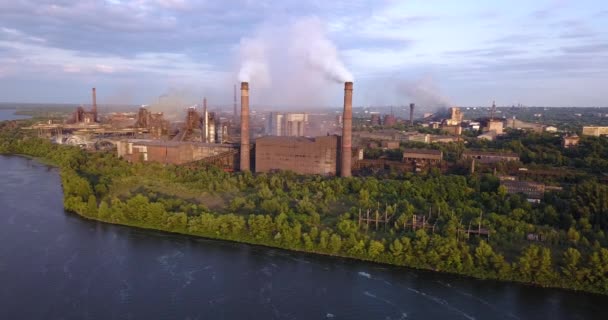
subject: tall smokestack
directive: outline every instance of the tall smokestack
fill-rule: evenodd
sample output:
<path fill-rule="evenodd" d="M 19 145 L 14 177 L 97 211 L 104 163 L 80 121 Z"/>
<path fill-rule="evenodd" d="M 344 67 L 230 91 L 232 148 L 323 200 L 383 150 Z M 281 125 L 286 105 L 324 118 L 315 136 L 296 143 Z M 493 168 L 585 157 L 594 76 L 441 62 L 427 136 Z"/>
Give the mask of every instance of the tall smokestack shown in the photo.
<path fill-rule="evenodd" d="M 240 170 L 244 172 L 246 171 L 250 171 L 250 161 L 249 120 L 249 89 L 248 82 L 241 82 L 241 139 L 240 162 Z"/>
<path fill-rule="evenodd" d="M 352 102 L 353 82 L 345 82 L 343 122 L 342 144 L 341 167 L 341 177 L 351 177 L 352 146 Z"/>
<path fill-rule="evenodd" d="M 238 120 L 237 105 L 237 86 L 235 83 L 234 88 L 234 113 L 233 117 L 235 122 L 239 121 Z"/>
<path fill-rule="evenodd" d="M 209 119 L 207 105 L 207 101 L 206 97 L 204 97 L 203 102 L 203 112 L 202 116 L 203 118 L 203 141 L 204 143 L 208 143 L 210 142 L 209 131 Z"/>
<path fill-rule="evenodd" d="M 410 121 L 410 125 L 413 126 L 414 124 L 414 111 L 415 105 L 414 103 L 410 103 L 409 108 L 410 106 L 410 115 L 409 117 Z"/>
<path fill-rule="evenodd" d="M 96 88 L 92 88 L 92 111 L 94 115 L 94 122 L 97 122 L 97 112 L 96 95 Z"/>

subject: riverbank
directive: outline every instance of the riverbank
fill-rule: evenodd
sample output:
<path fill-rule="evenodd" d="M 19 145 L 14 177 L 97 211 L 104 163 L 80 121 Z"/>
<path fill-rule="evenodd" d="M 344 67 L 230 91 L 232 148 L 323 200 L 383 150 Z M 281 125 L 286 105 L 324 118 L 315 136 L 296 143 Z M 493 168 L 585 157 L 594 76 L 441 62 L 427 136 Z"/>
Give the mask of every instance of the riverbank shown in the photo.
<path fill-rule="evenodd" d="M 0 319 L 72 318 L 77 319 L 150 318 L 189 319 L 202 318 L 243 319 L 254 313 L 259 318 L 325 319 L 329 313 L 336 319 L 406 319 L 429 319 L 458 318 L 527 319 L 542 314 L 555 319 L 602 319 L 602 306 L 608 297 L 584 293 L 531 287 L 516 284 L 491 281 L 481 281 L 427 271 L 419 271 L 351 260 L 202 238 L 99 222 L 63 210 L 61 183 L 58 170 L 21 157 L 0 156 L 0 206 L 0 234 L 4 240 L 0 245 L 0 252 L 7 257 L 1 264 L 2 272 L 21 276 L 6 278 L 0 291 Z M 36 308 L 27 308 L 33 293 L 38 301 Z"/>
<path fill-rule="evenodd" d="M 521 247 L 522 253 L 514 258 L 503 256 L 501 244 L 480 239 L 460 239 L 453 235 L 449 224 L 439 227 L 439 232 L 432 233 L 423 229 L 412 231 L 404 230 L 398 223 L 411 218 L 406 215 L 396 219 L 394 227 L 375 229 L 357 225 L 355 208 L 344 208 L 344 202 L 359 204 L 366 202 L 366 190 L 409 185 L 408 181 L 404 182 L 389 180 L 375 186 L 363 179 L 324 179 L 283 174 L 268 175 L 228 174 L 212 168 L 191 169 L 180 167 L 153 165 L 132 165 L 119 160 L 110 154 L 88 154 L 79 149 L 53 145 L 43 141 L 33 139 L 12 144 L 6 150 L 45 158 L 58 165 L 61 170 L 65 209 L 90 219 L 128 226 L 220 240 L 224 240 L 283 249 L 373 262 L 460 275 L 476 278 L 525 283 L 538 286 L 570 289 L 606 294 L 608 286 L 608 275 L 604 269 L 608 260 L 608 251 L 604 247 L 584 249 L 573 264 L 567 265 L 574 251 L 569 247 L 563 254 L 563 260 L 554 261 L 552 256 L 561 257 L 551 247 L 534 244 Z M 232 199 L 224 208 L 228 213 L 217 214 L 200 202 L 163 194 L 162 190 L 170 189 L 173 184 L 206 194 L 202 199 L 212 199 L 214 195 L 232 194 Z M 442 187 L 469 183 L 460 177 L 446 176 L 432 186 Z M 396 195 L 411 197 L 414 191 L 397 191 Z M 426 177 L 418 183 L 429 183 Z M 163 185 L 163 189 L 154 188 L 159 183 Z M 341 199 L 343 210 L 336 204 Z M 449 197 L 459 196 L 455 190 Z M 439 192 L 431 190 L 428 197 Z"/>

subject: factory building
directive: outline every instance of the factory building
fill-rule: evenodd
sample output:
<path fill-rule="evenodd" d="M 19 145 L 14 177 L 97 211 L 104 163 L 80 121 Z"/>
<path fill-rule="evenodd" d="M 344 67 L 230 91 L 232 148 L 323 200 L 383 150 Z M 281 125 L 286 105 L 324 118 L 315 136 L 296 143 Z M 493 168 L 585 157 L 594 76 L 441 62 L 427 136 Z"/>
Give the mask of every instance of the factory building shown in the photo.
<path fill-rule="evenodd" d="M 279 170 L 292 171 L 301 174 L 314 174 L 330 176 L 335 176 L 338 171 L 338 164 L 340 145 L 340 138 L 337 136 L 325 136 L 313 138 L 299 137 L 280 137 L 268 136 L 256 139 L 255 154 L 256 172 L 270 172 Z"/>
<path fill-rule="evenodd" d="M 384 116 L 383 123 L 384 126 L 392 126 L 396 125 L 397 121 L 396 117 L 392 114 L 388 114 Z"/>
<path fill-rule="evenodd" d="M 450 115 L 450 119 L 445 119 L 441 124 L 441 131 L 451 135 L 462 135 L 462 129 L 461 125 L 463 118 L 463 114 L 460 109 L 461 108 L 455 107 L 451 107 L 453 108 L 449 108 Z"/>
<path fill-rule="evenodd" d="M 72 118 L 67 122 L 75 124 L 91 124 L 98 123 L 98 116 L 96 98 L 96 88 L 92 88 L 92 106 L 91 111 L 87 111 L 80 105 L 72 115 Z"/>
<path fill-rule="evenodd" d="M 135 139 L 117 141 L 117 150 L 118 156 L 130 162 L 136 163 L 141 162 L 156 162 L 166 164 L 174 164 L 178 165 L 226 154 L 236 154 L 236 147 L 229 144 L 208 144 L 197 142 L 182 142 L 153 140 Z"/>
<path fill-rule="evenodd" d="M 493 163 L 515 161 L 519 161 L 520 159 L 518 155 L 514 153 L 500 153 L 494 152 L 476 151 L 471 151 L 471 150 L 463 152 L 463 159 L 475 159 L 479 163 Z"/>
<path fill-rule="evenodd" d="M 579 144 L 580 140 L 580 138 L 577 134 L 573 134 L 571 135 L 567 135 L 562 138 L 562 147 L 565 148 L 570 148 L 575 147 Z"/>
<path fill-rule="evenodd" d="M 460 108 L 456 107 L 451 107 L 453 108 L 449 108 L 450 116 L 450 118 L 445 120 L 445 125 L 450 126 L 460 126 L 461 123 L 463 119 L 463 113 L 462 113 Z"/>
<path fill-rule="evenodd" d="M 582 131 L 582 135 L 590 136 L 594 136 L 598 137 L 604 135 L 608 135 L 608 126 L 584 126 Z"/>
<path fill-rule="evenodd" d="M 269 136 L 258 138 L 255 142 L 255 166 L 256 172 L 269 172 L 279 170 L 291 171 L 302 174 L 337 175 L 339 171 L 342 177 L 351 177 L 352 151 L 352 96 L 353 86 L 352 82 L 346 82 L 344 88 L 343 137 L 333 136 L 324 136 L 313 138 L 305 138 L 297 135 L 303 134 L 303 125 L 298 127 L 297 122 L 307 122 L 307 114 L 286 114 L 281 122 L 275 119 L 274 123 L 281 123 L 285 125 L 285 131 L 292 136 Z M 246 81 L 241 86 L 241 132 L 240 171 L 249 171 L 251 166 L 249 128 L 249 85 Z M 278 132 L 270 126 L 270 131 Z"/>
<path fill-rule="evenodd" d="M 305 128 L 308 123 L 309 115 L 306 113 L 289 113 L 271 112 L 268 119 L 268 123 L 266 129 L 266 134 L 273 136 L 293 136 L 298 137 L 305 136 Z"/>
<path fill-rule="evenodd" d="M 422 163 L 427 164 L 439 164 L 442 160 L 442 155 L 443 157 L 442 151 L 438 150 L 430 149 L 405 149 L 403 153 L 403 162 L 406 162 L 418 164 Z"/>
<path fill-rule="evenodd" d="M 143 128 L 148 130 L 150 134 L 153 138 L 157 139 L 168 134 L 169 122 L 165 120 L 162 112 L 156 113 L 151 112 L 143 105 L 138 111 L 136 118 L 135 125 L 136 128 Z"/>

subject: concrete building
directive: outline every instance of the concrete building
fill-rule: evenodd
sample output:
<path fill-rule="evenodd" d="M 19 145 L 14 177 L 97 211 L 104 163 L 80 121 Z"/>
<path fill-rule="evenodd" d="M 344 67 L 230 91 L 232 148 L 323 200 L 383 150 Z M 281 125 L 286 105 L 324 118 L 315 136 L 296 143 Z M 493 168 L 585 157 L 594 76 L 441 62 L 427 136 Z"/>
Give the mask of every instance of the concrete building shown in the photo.
<path fill-rule="evenodd" d="M 451 125 L 443 124 L 441 127 L 441 131 L 451 135 L 461 135 L 462 133 L 462 128 L 459 124 L 457 125 Z M 449 119 L 448 122 L 449 124 Z"/>
<path fill-rule="evenodd" d="M 273 136 L 305 136 L 305 128 L 308 122 L 308 113 L 289 113 L 271 112 L 268 118 L 268 123 L 266 129 L 266 134 Z"/>
<path fill-rule="evenodd" d="M 336 136 L 325 136 L 313 138 L 297 137 L 278 137 L 269 136 L 256 139 L 255 154 L 255 172 L 270 172 L 279 170 L 286 171 L 292 171 L 299 174 L 315 174 L 329 176 L 335 176 L 339 170 L 340 137 Z"/>
<path fill-rule="evenodd" d="M 234 145 L 226 144 L 209 144 L 197 142 L 182 142 L 154 140 L 136 139 L 117 141 L 117 155 L 130 162 L 136 163 L 141 162 L 156 162 L 166 164 L 174 164 L 178 165 L 200 160 L 229 153 L 233 155 L 237 154 L 237 149 Z"/>
<path fill-rule="evenodd" d="M 489 119 L 487 123 L 487 126 L 483 128 L 484 133 L 485 132 L 492 132 L 496 134 L 494 135 L 502 135 L 503 133 L 503 121 L 501 120 L 493 119 Z"/>
<path fill-rule="evenodd" d="M 479 163 L 493 163 L 515 161 L 519 161 L 520 159 L 518 155 L 514 153 L 503 153 L 480 151 L 475 151 L 469 150 L 463 152 L 463 159 L 475 159 Z"/>
<path fill-rule="evenodd" d="M 400 145 L 400 142 L 398 141 L 383 141 L 382 140 L 381 145 L 383 149 L 388 149 L 392 150 L 399 149 Z"/>
<path fill-rule="evenodd" d="M 580 138 L 577 134 L 573 134 L 571 135 L 567 135 L 562 138 L 562 147 L 565 148 L 570 148 L 575 147 L 579 144 L 580 140 Z"/>
<path fill-rule="evenodd" d="M 584 126 L 582 131 L 582 135 L 590 136 L 594 136 L 598 137 L 604 135 L 608 135 L 608 126 Z"/>
<path fill-rule="evenodd" d="M 412 134 L 414 135 L 409 135 L 407 141 L 415 142 L 430 143 L 431 143 L 431 135 L 429 134 Z"/>
<path fill-rule="evenodd" d="M 450 119 L 445 119 L 445 124 L 448 126 L 459 126 L 463 119 L 463 113 L 462 113 L 460 108 L 456 107 L 451 107 L 453 108 L 449 108 L 450 115 Z"/>
<path fill-rule="evenodd" d="M 437 164 L 441 162 L 443 154 L 440 150 L 426 149 L 405 149 L 403 153 L 403 162 L 409 162 L 419 164 L 419 163 L 432 164 Z"/>

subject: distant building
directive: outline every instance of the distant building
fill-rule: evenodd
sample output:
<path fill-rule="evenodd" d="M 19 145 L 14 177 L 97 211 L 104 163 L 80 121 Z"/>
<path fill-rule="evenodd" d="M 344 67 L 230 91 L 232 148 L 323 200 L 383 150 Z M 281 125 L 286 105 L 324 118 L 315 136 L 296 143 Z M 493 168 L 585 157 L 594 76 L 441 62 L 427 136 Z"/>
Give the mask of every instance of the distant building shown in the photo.
<path fill-rule="evenodd" d="M 449 126 L 459 126 L 463 119 L 463 113 L 462 113 L 460 108 L 456 107 L 451 107 L 453 108 L 449 108 L 450 115 L 450 119 L 446 119 L 445 124 Z"/>
<path fill-rule="evenodd" d="M 157 139 L 164 135 L 167 135 L 169 127 L 169 121 L 165 120 L 162 112 L 155 113 L 142 106 L 139 109 L 137 114 L 135 123 L 135 127 L 148 129 L 149 132 L 152 137 Z"/>
<path fill-rule="evenodd" d="M 493 163 L 515 161 L 519 161 L 520 159 L 518 155 L 514 153 L 501 153 L 495 152 L 477 151 L 473 151 L 470 150 L 463 152 L 463 159 L 475 159 L 479 163 Z"/>
<path fill-rule="evenodd" d="M 500 185 L 504 187 L 508 194 L 516 194 L 520 193 L 525 194 L 529 202 L 540 202 L 544 195 L 545 191 L 545 185 L 541 183 L 526 181 L 516 181 L 512 179 L 501 179 Z"/>
<path fill-rule="evenodd" d="M 487 123 L 487 126 L 482 130 L 485 132 L 494 132 L 496 136 L 497 135 L 502 135 L 503 133 L 503 120 L 489 119 Z"/>
<path fill-rule="evenodd" d="M 399 141 L 382 141 L 381 146 L 382 144 L 382 148 L 387 149 L 392 149 L 390 150 L 399 149 L 400 145 Z"/>
<path fill-rule="evenodd" d="M 478 139 L 482 140 L 493 141 L 496 137 L 496 136 L 495 132 L 487 132 L 477 136 Z"/>
<path fill-rule="evenodd" d="M 432 135 L 434 136 L 430 136 L 430 142 L 433 143 L 446 143 L 459 142 L 459 140 L 460 138 L 456 136 L 448 136 L 436 135 Z"/>
<path fill-rule="evenodd" d="M 315 174 L 329 176 L 335 176 L 338 171 L 340 143 L 340 137 L 336 136 L 323 136 L 314 138 L 294 137 L 278 137 L 268 136 L 257 139 L 255 145 L 255 172 L 270 172 L 278 170 L 292 171 L 299 174 Z"/>
<path fill-rule="evenodd" d="M 462 127 L 459 125 L 445 125 L 445 124 L 441 126 L 441 131 L 451 135 L 461 135 L 462 131 Z"/>
<path fill-rule="evenodd" d="M 374 114 L 371 114 L 371 123 L 369 123 L 373 126 L 379 126 L 381 124 L 380 121 L 380 115 L 376 113 L 372 113 Z"/>
<path fill-rule="evenodd" d="M 431 135 L 429 134 L 413 134 L 415 135 L 410 135 L 407 140 L 413 142 L 431 143 Z"/>
<path fill-rule="evenodd" d="M 136 163 L 141 162 L 156 162 L 166 164 L 174 164 L 178 165 L 200 160 L 228 153 L 237 154 L 238 152 L 235 146 L 227 144 L 209 144 L 197 142 L 181 142 L 138 139 L 117 141 L 117 155 L 130 162 Z"/>
<path fill-rule="evenodd" d="M 570 135 L 567 135 L 562 138 L 562 145 L 564 148 L 568 148 L 575 147 L 579 144 L 580 138 L 578 135 L 574 134 Z"/>
<path fill-rule="evenodd" d="M 440 150 L 426 149 L 405 149 L 403 153 L 403 161 L 406 162 L 420 163 L 433 164 L 437 164 L 441 162 L 443 154 Z"/>
<path fill-rule="evenodd" d="M 584 126 L 582 131 L 582 135 L 590 136 L 594 136 L 598 137 L 604 135 L 608 135 L 608 126 Z"/>
<path fill-rule="evenodd" d="M 266 127 L 266 134 L 273 136 L 305 136 L 305 128 L 308 122 L 308 113 L 289 113 L 271 112 L 268 119 L 268 123 Z"/>
<path fill-rule="evenodd" d="M 391 114 L 388 114 L 384 116 L 383 123 L 384 126 L 393 126 L 395 125 L 397 121 L 395 116 Z"/>
<path fill-rule="evenodd" d="M 547 132 L 553 133 L 557 132 L 558 128 L 557 130 L 557 127 L 552 126 L 548 126 L 543 129 Z"/>

